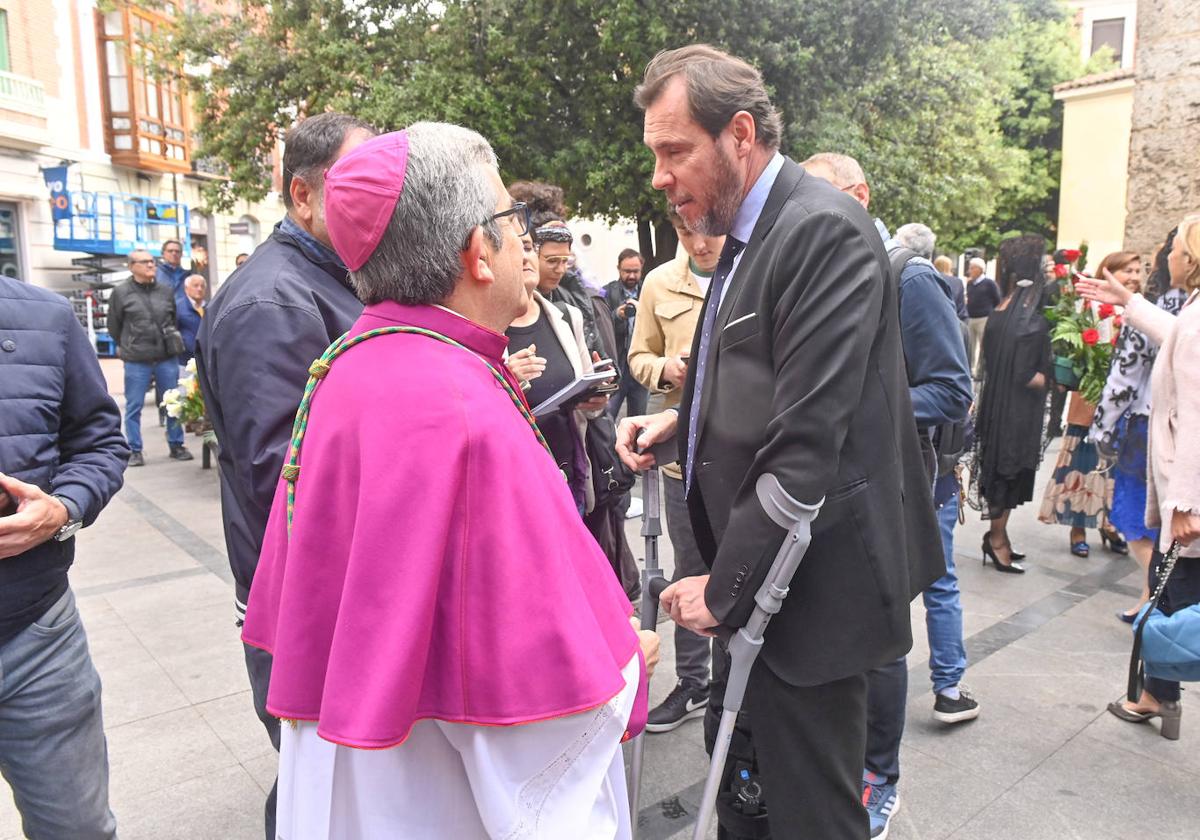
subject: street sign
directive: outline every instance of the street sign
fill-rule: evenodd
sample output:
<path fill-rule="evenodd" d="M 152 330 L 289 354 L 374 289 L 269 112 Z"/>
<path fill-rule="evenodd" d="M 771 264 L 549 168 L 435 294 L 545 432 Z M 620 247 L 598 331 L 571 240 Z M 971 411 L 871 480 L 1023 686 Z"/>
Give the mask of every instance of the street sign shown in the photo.
<path fill-rule="evenodd" d="M 249 235 L 251 232 L 251 225 L 247 222 L 234 222 L 229 224 L 228 228 L 230 236 L 243 235 Z"/>

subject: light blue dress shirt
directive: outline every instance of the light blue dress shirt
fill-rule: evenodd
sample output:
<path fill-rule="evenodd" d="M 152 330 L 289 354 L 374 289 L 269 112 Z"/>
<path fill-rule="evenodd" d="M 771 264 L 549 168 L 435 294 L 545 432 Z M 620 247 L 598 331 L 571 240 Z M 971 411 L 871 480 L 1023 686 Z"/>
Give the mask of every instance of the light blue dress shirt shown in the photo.
<path fill-rule="evenodd" d="M 785 159 L 781 153 L 776 152 L 743 201 L 734 218 L 729 235 L 748 246 L 750 239 L 760 217 L 771 190 L 784 163 Z M 747 251 L 744 247 L 735 259 L 729 276 L 723 286 L 720 298 L 716 303 L 718 311 L 732 285 L 741 261 Z"/>

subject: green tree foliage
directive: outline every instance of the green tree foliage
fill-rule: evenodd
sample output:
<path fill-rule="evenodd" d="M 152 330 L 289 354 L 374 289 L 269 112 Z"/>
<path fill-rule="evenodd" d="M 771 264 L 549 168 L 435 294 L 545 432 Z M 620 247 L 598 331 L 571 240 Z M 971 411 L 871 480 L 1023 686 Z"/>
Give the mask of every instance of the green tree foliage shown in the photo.
<path fill-rule="evenodd" d="M 658 249 L 674 253 L 661 195 L 650 187 L 653 159 L 641 143 L 642 119 L 631 98 L 646 63 L 661 49 L 705 40 L 751 60 L 762 70 L 785 121 L 784 151 L 800 159 L 818 151 L 841 151 L 858 157 L 873 184 L 873 210 L 894 225 L 919 220 L 931 225 L 948 245 L 992 244 L 1005 229 L 1050 232 L 1056 202 L 1061 124 L 1049 87 L 1078 73 L 1077 49 L 1055 0 L 733 0 L 717 5 L 692 0 L 658 3 L 633 0 L 454 0 L 437 3 L 388 0 L 242 0 L 235 10 L 186 17 L 161 55 L 206 72 L 188 74 L 200 117 L 201 153 L 225 162 L 231 179 L 211 185 L 208 198 L 216 207 L 266 194 L 271 154 L 280 131 L 301 115 L 336 107 L 390 129 L 421 119 L 449 120 L 473 127 L 493 141 L 506 179 L 549 180 L 563 185 L 572 208 L 583 214 L 637 219 L 647 247 L 652 224 L 659 229 Z"/>

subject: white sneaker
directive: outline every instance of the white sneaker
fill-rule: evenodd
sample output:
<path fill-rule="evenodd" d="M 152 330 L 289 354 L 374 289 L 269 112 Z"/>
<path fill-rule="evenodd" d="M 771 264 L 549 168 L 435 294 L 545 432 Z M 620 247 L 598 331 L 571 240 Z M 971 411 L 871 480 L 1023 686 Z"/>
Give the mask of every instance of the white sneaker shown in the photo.
<path fill-rule="evenodd" d="M 625 516 L 626 519 L 636 519 L 641 517 L 643 513 L 643 503 L 641 499 L 635 496 L 631 496 L 630 505 Z"/>

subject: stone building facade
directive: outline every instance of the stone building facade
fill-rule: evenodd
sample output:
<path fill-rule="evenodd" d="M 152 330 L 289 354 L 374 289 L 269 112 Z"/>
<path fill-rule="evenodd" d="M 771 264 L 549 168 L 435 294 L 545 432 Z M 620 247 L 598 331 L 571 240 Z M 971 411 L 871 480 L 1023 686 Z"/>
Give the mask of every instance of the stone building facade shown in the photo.
<path fill-rule="evenodd" d="M 1136 72 L 1129 151 L 1125 248 L 1151 257 L 1168 232 L 1185 214 L 1200 212 L 1200 0 L 1141 0 L 1139 5 L 1135 68 Z"/>

